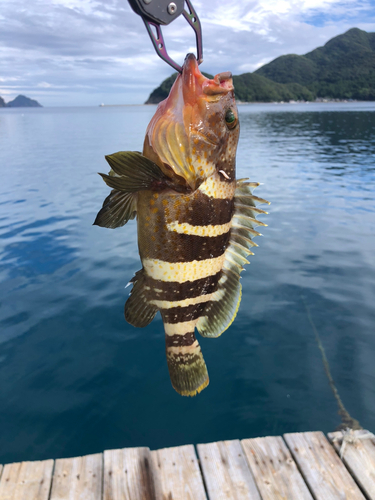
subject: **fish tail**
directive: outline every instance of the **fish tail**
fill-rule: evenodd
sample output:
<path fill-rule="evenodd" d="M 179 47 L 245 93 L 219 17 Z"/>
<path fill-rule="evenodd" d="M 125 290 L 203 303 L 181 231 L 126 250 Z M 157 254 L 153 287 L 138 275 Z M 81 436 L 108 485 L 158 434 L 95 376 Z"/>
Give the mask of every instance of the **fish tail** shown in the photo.
<path fill-rule="evenodd" d="M 208 373 L 201 349 L 194 332 L 196 320 L 177 323 L 170 323 L 164 322 L 166 341 L 166 351 L 167 361 L 171 382 L 173 387 L 180 395 L 187 396 L 194 396 L 202 391 L 208 385 L 209 381 Z"/>

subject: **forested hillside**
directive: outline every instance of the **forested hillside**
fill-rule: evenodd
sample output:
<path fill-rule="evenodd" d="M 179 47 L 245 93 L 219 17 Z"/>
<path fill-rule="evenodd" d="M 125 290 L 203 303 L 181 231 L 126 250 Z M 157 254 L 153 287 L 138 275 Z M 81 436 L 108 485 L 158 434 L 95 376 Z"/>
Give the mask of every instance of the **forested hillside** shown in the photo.
<path fill-rule="evenodd" d="M 233 76 L 236 97 L 239 101 L 248 102 L 266 102 L 300 100 L 312 100 L 320 98 L 375 100 L 375 33 L 368 33 L 357 28 L 351 30 L 330 40 L 324 45 L 302 56 L 293 54 L 281 56 L 263 66 L 253 73 L 248 73 Z M 166 98 L 177 75 L 176 73 L 165 80 L 150 94 L 146 104 L 157 103 Z M 213 76 L 204 73 L 208 78 Z"/>

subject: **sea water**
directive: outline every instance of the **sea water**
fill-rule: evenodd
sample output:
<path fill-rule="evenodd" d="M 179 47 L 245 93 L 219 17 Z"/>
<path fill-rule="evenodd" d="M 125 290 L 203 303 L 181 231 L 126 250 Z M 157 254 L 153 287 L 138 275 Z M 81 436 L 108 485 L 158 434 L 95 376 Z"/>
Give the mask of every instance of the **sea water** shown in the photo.
<path fill-rule="evenodd" d="M 314 325 L 326 352 L 334 382 L 348 412 L 366 428 L 375 429 L 375 103 L 308 104 L 268 104 L 240 105 L 241 135 L 237 158 L 237 176 L 264 183 L 253 193 L 272 202 L 263 221 L 267 223 L 242 278 L 243 298 L 236 320 L 219 339 L 199 339 L 210 374 L 210 386 L 195 398 L 182 398 L 171 387 L 166 363 L 163 327 L 159 316 L 145 329 L 137 329 L 124 322 L 123 307 L 131 288 L 124 288 L 140 266 L 135 220 L 115 231 L 91 225 L 109 190 L 97 173 L 109 171 L 103 156 L 121 150 L 141 150 L 147 124 L 155 111 L 155 106 L 72 108 L 0 109 L 0 463 L 82 455 L 120 447 L 148 446 L 152 449 L 177 445 L 312 430 L 332 431 L 341 423 L 314 334 Z"/>

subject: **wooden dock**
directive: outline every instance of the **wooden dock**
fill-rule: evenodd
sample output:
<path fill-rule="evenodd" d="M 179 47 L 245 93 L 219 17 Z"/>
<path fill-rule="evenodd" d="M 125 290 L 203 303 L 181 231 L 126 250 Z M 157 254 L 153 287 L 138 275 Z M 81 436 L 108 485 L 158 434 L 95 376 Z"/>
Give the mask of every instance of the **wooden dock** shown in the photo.
<path fill-rule="evenodd" d="M 147 447 L 110 450 L 98 454 L 73 458 L 8 464 L 3 467 L 0 480 L 0 500 L 212 500 L 375 500 L 375 436 L 367 431 L 356 431 L 345 434 L 343 446 L 343 434 L 339 432 L 328 434 L 328 441 L 322 432 L 291 433 L 281 436 L 217 442 L 207 444 L 189 445 L 152 451 Z M 340 449 L 343 454 L 340 459 Z"/>

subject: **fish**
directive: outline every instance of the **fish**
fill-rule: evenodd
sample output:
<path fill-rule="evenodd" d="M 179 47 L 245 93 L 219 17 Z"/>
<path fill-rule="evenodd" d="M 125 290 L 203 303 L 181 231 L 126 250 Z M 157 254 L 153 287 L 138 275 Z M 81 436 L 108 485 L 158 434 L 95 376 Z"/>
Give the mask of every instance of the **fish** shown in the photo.
<path fill-rule="evenodd" d="M 257 208 L 257 204 L 269 202 L 253 195 L 252 190 L 260 184 L 235 177 L 236 154 L 240 128 L 231 72 L 221 72 L 211 79 L 201 74 L 194 54 L 188 54 L 167 98 L 160 103 L 147 128 L 142 152 L 132 151 L 121 151 L 105 157 L 111 168 L 109 174 L 99 174 L 111 190 L 93 224 L 109 228 L 121 227 L 131 219 L 137 218 L 138 246 L 142 269 L 130 280 L 133 286 L 125 307 L 125 319 L 135 327 L 146 327 L 160 310 L 164 326 L 167 363 L 172 386 L 181 396 L 193 396 L 201 392 L 209 383 L 208 372 L 195 330 L 203 337 L 215 338 L 221 335 L 232 323 L 237 313 L 241 299 L 240 275 L 254 246 L 253 237 L 261 234 L 254 227 L 267 225 L 255 218 L 268 212 Z"/>

